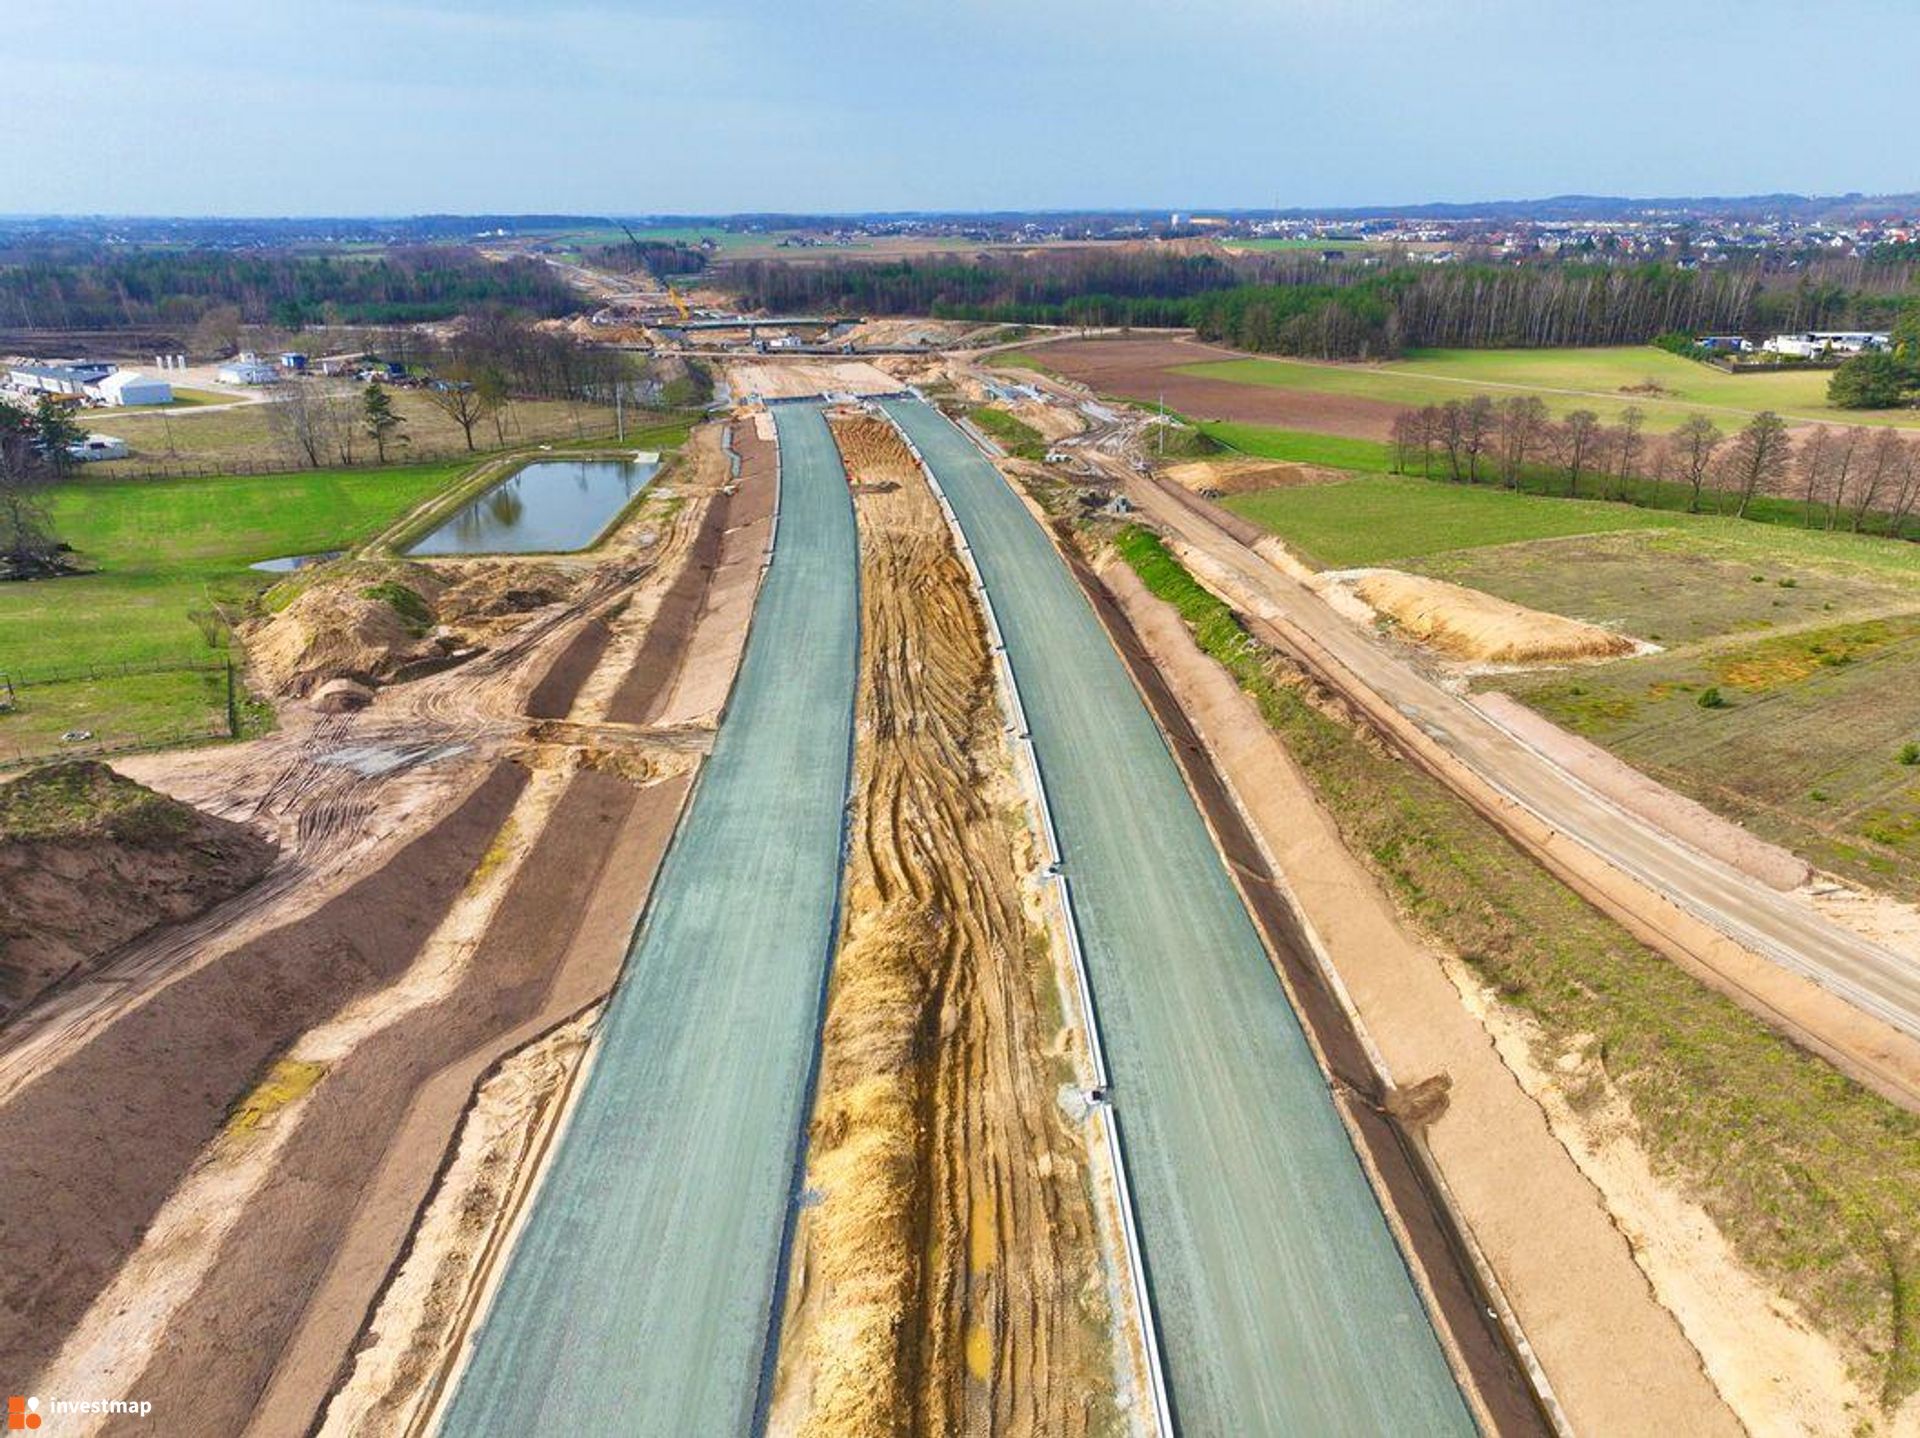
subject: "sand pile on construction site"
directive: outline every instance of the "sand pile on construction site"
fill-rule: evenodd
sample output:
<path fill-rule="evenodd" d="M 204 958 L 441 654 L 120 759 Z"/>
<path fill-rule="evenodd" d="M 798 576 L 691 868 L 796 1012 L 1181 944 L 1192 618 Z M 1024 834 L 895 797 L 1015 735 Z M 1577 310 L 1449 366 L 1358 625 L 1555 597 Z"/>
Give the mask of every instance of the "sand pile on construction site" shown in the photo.
<path fill-rule="evenodd" d="M 248 656 L 258 682 L 269 693 L 302 698 L 329 680 L 345 677 L 369 685 L 391 677 L 401 666 L 440 650 L 433 637 L 438 621 L 435 605 L 446 583 L 427 566 L 395 565 L 376 570 L 357 567 L 316 580 L 282 610 L 252 628 L 245 637 Z"/>
<path fill-rule="evenodd" d="M 1327 483 L 1351 478 L 1348 473 L 1307 464 L 1272 461 L 1247 457 L 1229 457 L 1216 459 L 1190 461 L 1167 466 L 1161 473 L 1191 492 L 1208 495 L 1236 495 L 1268 489 Z"/>
<path fill-rule="evenodd" d="M 1448 582 L 1391 570 L 1367 570 L 1338 577 L 1375 612 L 1393 622 L 1403 634 L 1450 657 L 1474 661 L 1518 663 L 1612 658 L 1636 652 L 1639 646 L 1629 637 L 1584 622 L 1528 608 Z"/>
<path fill-rule="evenodd" d="M 102 958 L 153 928 L 190 918 L 252 885 L 267 871 L 277 851 L 273 842 L 242 826 L 212 817 L 118 775 L 102 763 L 79 761 L 46 766 L 0 786 L 0 1021 L 10 1018 L 53 984 L 91 970 Z"/>
<path fill-rule="evenodd" d="M 823 1064 L 810 1143 L 809 1184 L 823 1196 L 811 1219 L 808 1283 L 824 1299 L 804 1338 L 812 1401 L 802 1432 L 837 1438 L 881 1438 L 907 1430 L 915 1406 L 902 1356 L 916 1352 L 919 1311 L 919 1218 L 925 1203 L 925 1173 L 919 1147 L 932 1072 L 920 1052 L 940 949 L 932 914 L 907 904 L 878 910 L 871 888 L 852 896 L 857 919 L 835 962 L 834 993 L 823 1035 Z"/>

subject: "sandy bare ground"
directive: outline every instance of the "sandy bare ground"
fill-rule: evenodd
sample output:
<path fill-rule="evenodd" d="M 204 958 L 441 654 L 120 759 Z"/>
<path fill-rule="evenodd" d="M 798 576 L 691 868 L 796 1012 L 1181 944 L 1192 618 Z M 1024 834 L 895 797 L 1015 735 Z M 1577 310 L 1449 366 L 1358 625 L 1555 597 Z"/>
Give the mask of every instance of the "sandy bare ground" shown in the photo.
<path fill-rule="evenodd" d="M 1443 1074 L 1451 1083 L 1446 1107 L 1425 1129 L 1426 1142 L 1466 1225 L 1493 1269 L 1575 1432 L 1735 1434 L 1740 1428 L 1702 1371 L 1699 1357 L 1653 1292 L 1599 1194 L 1549 1128 L 1541 1108 L 1505 1064 L 1437 959 L 1401 927 L 1390 900 L 1346 847 L 1292 760 L 1226 671 L 1200 653 L 1177 614 L 1146 592 L 1130 570 L 1116 564 L 1103 572 L 1156 663 L 1168 677 L 1279 871 L 1389 1073 L 1403 1087 Z"/>
<path fill-rule="evenodd" d="M 848 914 L 828 1006 L 806 1181 L 819 1196 L 798 1230 L 775 1396 L 774 1431 L 823 1435 L 916 1433 L 1077 1434 L 1101 1431 L 1111 1411 L 1107 1300 L 1083 1129 L 1069 1122 L 1057 1092 L 1069 1080 L 1052 961 L 1032 893 L 1034 854 L 1001 728 L 982 622 L 936 504 L 895 430 L 874 418 L 842 418 L 835 431 L 855 483 L 862 545 L 863 657 Z"/>
<path fill-rule="evenodd" d="M 1226 495 L 1248 493 L 1266 489 L 1335 482 L 1351 478 L 1347 472 L 1310 465 L 1245 457 L 1226 457 L 1167 465 L 1160 471 L 1165 477 L 1194 492 L 1207 495 Z"/>
<path fill-rule="evenodd" d="M 493 1062 L 596 1000 L 609 984 L 702 747 L 686 735 L 602 724 L 543 737 L 520 710 L 545 671 L 555 704 L 593 677 L 573 662 L 578 634 L 669 583 L 692 550 L 707 503 L 694 496 L 664 531 L 612 545 L 568 601 L 503 628 L 487 655 L 459 669 L 387 691 L 364 714 L 320 719 L 292 709 L 286 730 L 256 745 L 138 761 L 151 781 L 276 831 L 284 860 L 252 894 L 144 946 L 29 1017 L 32 1027 L 0 1072 L 0 1130 L 55 1164 L 111 1167 L 106 1177 L 8 1169 L 5 1181 L 52 1183 L 60 1203 L 7 1201 L 7 1243 L 26 1255 L 49 1244 L 61 1254 L 61 1281 L 15 1285 L 0 1340 L 19 1371 L 66 1375 L 70 1391 L 124 1384 L 195 1415 L 195 1432 L 306 1431 L 413 1222 L 476 1082 Z M 689 615 L 663 649 L 675 668 L 730 664 L 745 614 Z M 221 1127 L 229 1110 L 249 1115 L 239 1136 Z M 49 1123 L 66 1137 L 33 1137 Z"/>
<path fill-rule="evenodd" d="M 1449 582 L 1389 569 L 1362 569 L 1322 575 L 1321 591 L 1339 585 L 1375 615 L 1391 622 L 1399 634 L 1449 659 L 1500 664 L 1556 663 L 1613 658 L 1639 652 L 1642 646 L 1631 638 L 1596 625 L 1529 608 Z"/>
<path fill-rule="evenodd" d="M 833 393 L 856 395 L 892 394 L 901 390 L 900 381 L 876 366 L 859 360 L 769 359 L 731 363 L 727 371 L 732 394 L 742 400 L 753 397 L 765 400 L 802 398 Z"/>
<path fill-rule="evenodd" d="M 1234 421 L 1378 440 L 1386 440 L 1398 406 L 1361 398 L 1204 378 L 1178 373 L 1178 367 L 1248 356 L 1188 339 L 1118 337 L 1048 344 L 1043 355 L 1048 369 L 1098 392 L 1157 404 L 1162 398 L 1169 409 L 1196 419 Z"/>

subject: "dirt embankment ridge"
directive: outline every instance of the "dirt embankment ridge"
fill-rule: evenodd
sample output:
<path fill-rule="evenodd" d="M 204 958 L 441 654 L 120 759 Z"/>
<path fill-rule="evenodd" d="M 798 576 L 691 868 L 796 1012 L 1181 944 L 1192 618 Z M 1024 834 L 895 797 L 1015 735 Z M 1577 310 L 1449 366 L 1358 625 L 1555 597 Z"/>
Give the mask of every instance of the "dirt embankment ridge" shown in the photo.
<path fill-rule="evenodd" d="M 1111 1410 L 1105 1299 L 1083 1140 L 1062 1113 L 1051 956 L 1022 889 L 1021 820 L 1000 727 L 982 621 L 931 494 L 893 429 L 869 418 L 835 423 L 856 494 L 862 538 L 863 658 L 847 915 L 825 1026 L 806 1182 L 819 1197 L 798 1229 L 770 1431 L 849 1438 L 900 1433 L 1078 1435 L 1100 1430 Z"/>
<path fill-rule="evenodd" d="M 1454 659 L 1496 663 L 1534 663 L 1613 658 L 1635 653 L 1641 647 L 1634 639 L 1599 626 L 1515 604 L 1480 591 L 1439 580 L 1388 569 L 1370 569 L 1329 577 L 1331 582 L 1343 584 L 1376 613 L 1392 621 L 1405 636 Z"/>
<path fill-rule="evenodd" d="M 72 976 L 88 972 L 107 955 L 158 926 L 191 918 L 249 887 L 265 874 L 275 858 L 276 845 L 247 827 L 210 816 L 116 774 L 104 764 L 85 761 L 49 765 L 0 786 L 0 1023 L 21 1011 L 46 989 Z"/>

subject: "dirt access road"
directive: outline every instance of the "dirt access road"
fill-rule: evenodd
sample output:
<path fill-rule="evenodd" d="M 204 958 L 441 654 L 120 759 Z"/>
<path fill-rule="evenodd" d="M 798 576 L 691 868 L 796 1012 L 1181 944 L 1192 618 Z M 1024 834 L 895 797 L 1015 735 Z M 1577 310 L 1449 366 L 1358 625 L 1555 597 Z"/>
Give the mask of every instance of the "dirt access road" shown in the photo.
<path fill-rule="evenodd" d="M 1177 487 L 1135 474 L 1114 461 L 1130 499 L 1184 547 L 1198 575 L 1308 666 L 1408 745 L 1438 757 L 1440 777 L 1458 789 L 1463 777 L 1485 788 L 1533 827 L 1516 836 L 1580 891 L 1657 948 L 1690 963 L 1703 977 L 1878 1090 L 1911 1108 L 1920 1108 L 1920 974 L 1904 959 L 1829 920 L 1804 903 L 1692 848 L 1608 802 L 1476 708 L 1405 663 L 1330 610 L 1311 590 L 1268 558 L 1275 540 Z M 1517 828 L 1510 814 L 1493 817 L 1512 833 Z M 1487 794 L 1466 793 L 1485 810 Z"/>

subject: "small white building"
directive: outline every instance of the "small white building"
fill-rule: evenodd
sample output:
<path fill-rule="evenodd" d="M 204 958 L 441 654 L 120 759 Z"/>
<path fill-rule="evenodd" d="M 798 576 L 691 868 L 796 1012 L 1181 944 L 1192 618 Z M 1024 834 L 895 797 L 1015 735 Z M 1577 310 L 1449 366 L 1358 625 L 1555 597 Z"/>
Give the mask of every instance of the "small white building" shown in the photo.
<path fill-rule="evenodd" d="M 244 351 L 235 358 L 222 364 L 217 370 L 216 378 L 219 383 L 231 385 L 264 385 L 278 382 L 281 372 L 274 363 L 262 359 L 252 351 Z"/>
<path fill-rule="evenodd" d="M 136 371 L 117 371 L 90 387 L 90 392 L 103 403 L 112 406 L 166 405 L 173 401 L 173 391 L 169 382 L 146 376 Z"/>

